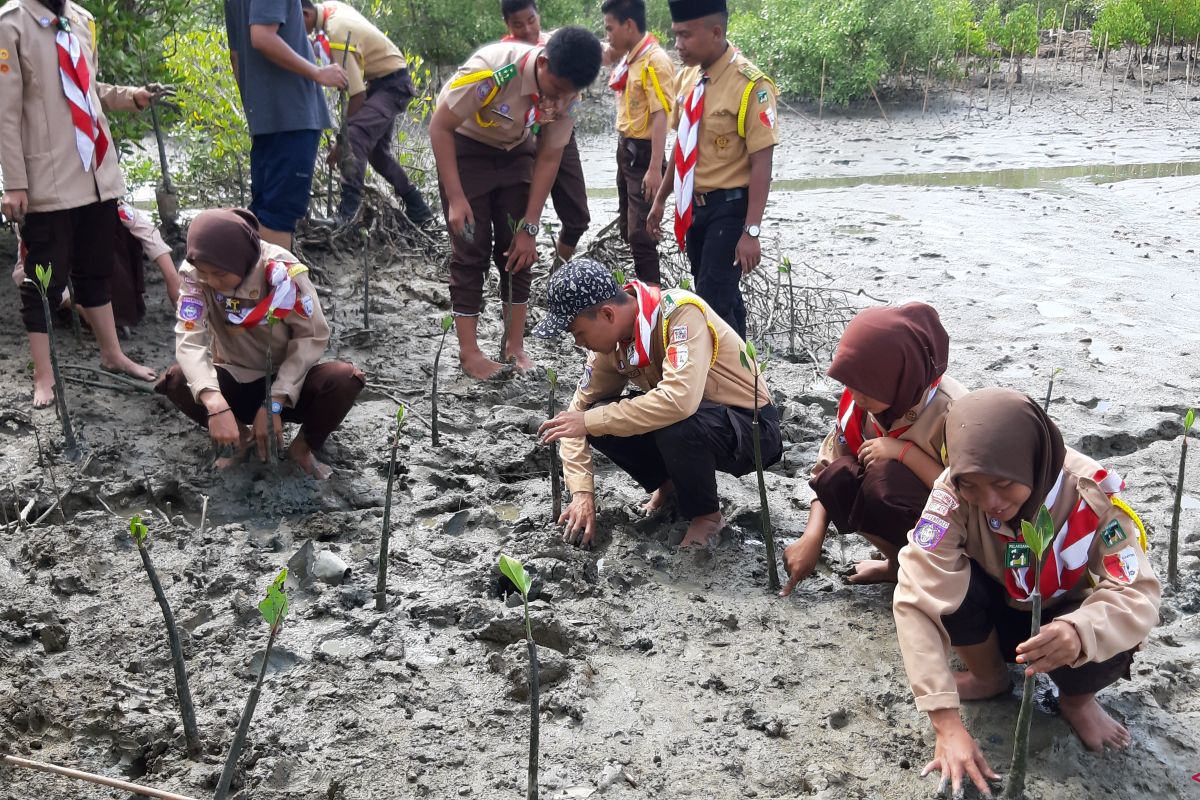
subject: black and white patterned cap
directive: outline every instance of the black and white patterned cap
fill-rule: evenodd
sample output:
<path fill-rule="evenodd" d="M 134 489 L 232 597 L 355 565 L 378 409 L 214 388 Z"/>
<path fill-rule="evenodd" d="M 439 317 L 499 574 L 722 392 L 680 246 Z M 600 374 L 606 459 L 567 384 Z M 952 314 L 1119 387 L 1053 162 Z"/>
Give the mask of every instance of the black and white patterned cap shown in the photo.
<path fill-rule="evenodd" d="M 571 261 L 559 268 L 551 278 L 548 293 L 548 312 L 546 317 L 534 327 L 533 333 L 540 338 L 553 338 L 563 334 L 581 311 L 616 297 L 621 290 L 609 269 L 593 259 L 582 258 Z"/>

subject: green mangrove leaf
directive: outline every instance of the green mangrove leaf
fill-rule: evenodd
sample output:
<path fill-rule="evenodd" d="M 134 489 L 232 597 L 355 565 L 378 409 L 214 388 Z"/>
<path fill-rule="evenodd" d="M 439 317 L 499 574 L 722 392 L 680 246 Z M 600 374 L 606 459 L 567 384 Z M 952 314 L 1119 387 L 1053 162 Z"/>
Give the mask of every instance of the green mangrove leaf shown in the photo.
<path fill-rule="evenodd" d="M 531 581 L 522 563 L 502 553 L 500 557 L 499 565 L 501 572 L 516 586 L 522 597 L 527 599 L 529 589 L 531 585 Z"/>
<path fill-rule="evenodd" d="M 746 353 L 743 350 L 739 355 L 741 365 L 746 369 L 749 370 L 750 368 Z"/>
<path fill-rule="evenodd" d="M 547 378 L 551 386 L 557 386 L 558 377 L 556 371 L 552 368 L 547 368 L 546 370 Z"/>
<path fill-rule="evenodd" d="M 52 267 L 40 265 L 35 265 L 35 272 L 38 282 L 41 286 L 43 293 L 47 292 L 52 276 Z"/>
<path fill-rule="evenodd" d="M 1036 557 L 1040 562 L 1055 537 L 1054 523 L 1048 509 L 1043 505 L 1038 511 L 1034 523 L 1022 520 L 1022 538 L 1030 547 Z"/>
<path fill-rule="evenodd" d="M 143 522 L 139 515 L 133 515 L 130 520 L 129 524 L 129 528 L 131 535 L 135 542 L 139 547 L 143 545 L 147 537 L 148 533 L 147 527 Z"/>
<path fill-rule="evenodd" d="M 447 315 L 442 317 L 440 321 L 440 327 L 443 332 L 449 331 L 453 324 L 452 315 Z"/>
<path fill-rule="evenodd" d="M 287 573 L 286 567 L 278 575 L 267 590 L 265 598 L 258 606 L 260 612 L 264 619 L 270 626 L 274 627 L 282 622 L 286 616 L 288 608 L 287 596 L 283 588 Z"/>
<path fill-rule="evenodd" d="M 623 286 L 626 282 L 626 276 L 623 270 L 619 269 L 615 269 L 613 272 L 614 281 L 615 280 L 619 286 Z"/>
<path fill-rule="evenodd" d="M 1190 408 L 1185 415 L 1184 426 L 1184 435 L 1186 436 L 1192 427 L 1196 417 L 1196 411 L 1194 408 Z"/>
<path fill-rule="evenodd" d="M 757 352 L 755 347 L 752 341 L 747 341 L 745 350 L 750 360 L 757 361 Z"/>

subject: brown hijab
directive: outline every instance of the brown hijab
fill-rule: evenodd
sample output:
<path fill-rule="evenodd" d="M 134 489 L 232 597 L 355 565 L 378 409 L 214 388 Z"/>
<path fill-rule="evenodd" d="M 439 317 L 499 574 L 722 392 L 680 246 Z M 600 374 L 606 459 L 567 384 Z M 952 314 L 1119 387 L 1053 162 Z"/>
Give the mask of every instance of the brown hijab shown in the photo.
<path fill-rule="evenodd" d="M 960 475 L 975 473 L 997 476 L 1031 487 L 1032 493 L 1018 514 L 1018 519 L 1031 521 L 1056 482 L 1065 460 L 1065 448 L 1060 431 L 1039 405 L 1024 394 L 1006 389 L 990 388 L 969 393 L 952 403 L 945 422 L 945 444 L 951 482 L 956 486 Z"/>
<path fill-rule="evenodd" d="M 847 325 L 827 374 L 849 388 L 888 404 L 888 408 L 876 416 L 885 427 L 889 427 L 922 400 L 930 385 L 945 372 L 948 358 L 949 336 L 941 324 L 937 311 L 924 303 L 914 302 L 898 307 L 875 307 L 862 310 Z"/>
<path fill-rule="evenodd" d="M 261 248 L 257 217 L 245 208 L 206 210 L 197 215 L 190 225 L 187 236 L 187 260 L 191 263 L 202 262 L 244 278 L 257 264 L 260 258 Z"/>

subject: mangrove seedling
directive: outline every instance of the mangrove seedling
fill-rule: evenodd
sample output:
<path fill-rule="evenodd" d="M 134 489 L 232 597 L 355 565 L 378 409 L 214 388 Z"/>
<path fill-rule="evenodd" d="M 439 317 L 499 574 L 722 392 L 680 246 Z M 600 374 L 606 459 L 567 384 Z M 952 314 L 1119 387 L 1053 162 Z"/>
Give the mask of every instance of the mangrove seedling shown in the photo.
<path fill-rule="evenodd" d="M 215 800 L 226 800 L 240 753 L 243 748 L 253 714 L 260 696 L 275 639 L 285 619 L 288 608 L 288 602 L 284 587 L 288 571 L 285 567 L 268 588 L 264 600 L 257 605 L 261 615 L 270 627 L 269 636 L 256 683 L 251 691 L 231 744 L 227 758 L 216 789 Z"/>
<path fill-rule="evenodd" d="M 1168 580 L 1171 585 L 1178 588 L 1178 545 L 1179 527 L 1182 499 L 1188 444 L 1188 436 L 1196 418 L 1196 409 L 1189 409 L 1186 413 L 1184 420 L 1184 427 L 1180 461 L 1174 499 L 1170 532 L 1168 559 Z"/>
<path fill-rule="evenodd" d="M 613 270 L 612 274 L 614 279 L 618 286 L 624 286 L 626 283 L 626 273 L 618 268 Z"/>
<path fill-rule="evenodd" d="M 369 330 L 370 277 L 368 254 L 369 234 L 365 227 L 360 230 L 363 241 L 363 246 L 361 252 L 361 256 L 363 276 L 363 326 L 364 330 Z"/>
<path fill-rule="evenodd" d="M 681 288 L 687 291 L 692 291 L 692 285 L 691 280 L 686 276 L 682 276 L 680 282 L 680 288 Z"/>
<path fill-rule="evenodd" d="M 448 331 L 450 330 L 453 324 L 452 315 L 447 315 L 440 319 L 441 337 L 434 357 L 431 394 L 431 417 L 432 445 L 436 448 L 439 444 L 438 413 L 438 374 L 440 359 Z"/>
<path fill-rule="evenodd" d="M 193 703 L 191 698 L 183 652 L 174 616 L 146 546 L 148 528 L 137 514 L 129 522 L 130 534 L 136 544 L 145 570 L 165 621 L 174 670 L 174 674 L 188 757 L 196 761 L 202 753 L 203 749 L 197 726 Z"/>
<path fill-rule="evenodd" d="M 506 289 L 502 303 L 502 313 L 503 329 L 500 344 L 499 356 L 498 361 L 502 363 L 508 363 L 507 347 L 510 336 L 510 326 L 512 315 L 512 272 L 506 269 L 503 273 Z M 517 234 L 523 227 L 525 223 L 524 217 L 517 219 L 508 214 L 508 223 L 512 236 L 512 240 L 515 244 Z"/>
<path fill-rule="evenodd" d="M 759 380 L 762 370 L 757 361 L 757 354 L 754 344 L 747 340 L 745 349 L 739 354 L 742 366 L 753 373 L 755 406 L 753 410 L 752 425 L 754 455 L 759 491 L 762 534 L 766 550 L 768 569 L 768 586 L 773 591 L 779 591 L 780 585 L 776 561 L 774 535 L 771 523 L 762 457 L 758 400 Z"/>
<path fill-rule="evenodd" d="M 550 448 L 550 475 L 552 499 L 552 521 L 556 523 L 561 515 L 561 505 L 562 497 L 560 468 L 558 454 L 557 443 L 551 443 Z M 553 419 L 556 414 L 556 404 L 557 372 L 552 368 L 546 369 L 549 386 L 547 419 Z"/>
<path fill-rule="evenodd" d="M 393 486 L 397 460 L 397 452 L 400 433 L 405 420 L 405 408 L 401 405 L 395 415 L 396 423 L 391 448 L 388 473 L 380 548 L 377 571 L 376 600 L 376 610 L 381 612 L 386 610 L 386 588 L 390 532 L 390 521 Z"/>
<path fill-rule="evenodd" d="M 796 330 L 795 309 L 795 302 L 792 267 L 790 258 L 784 256 L 778 269 L 780 274 L 787 276 L 788 288 L 789 324 L 788 330 L 789 334 L 789 344 L 788 355 L 793 358 L 795 354 L 795 334 Z"/>
<path fill-rule="evenodd" d="M 78 449 L 70 417 L 65 391 L 65 385 L 60 372 L 54 327 L 48 297 L 48 293 L 53 271 L 53 266 L 34 265 L 37 280 L 33 282 L 41 298 L 49 345 L 55 396 L 63 430 L 65 450 L 72 459 L 78 455 Z"/>
<path fill-rule="evenodd" d="M 522 596 L 529 658 L 530 732 L 530 744 L 528 764 L 528 777 L 527 800 L 538 800 L 539 714 L 539 670 L 536 644 L 532 635 L 529 612 L 529 592 L 532 582 L 522 563 L 502 553 L 499 563 L 500 572 L 511 581 Z"/>
<path fill-rule="evenodd" d="M 1043 505 L 1038 511 L 1033 523 L 1023 519 L 1021 525 L 1021 542 L 1009 543 L 1006 560 L 1011 566 L 1024 564 L 1033 568 L 1033 589 L 1029 598 L 1031 605 L 1031 625 L 1030 638 L 1037 636 L 1040 630 L 1042 607 L 1042 596 L 1040 590 L 1040 581 L 1044 557 L 1056 535 L 1054 523 L 1048 509 Z M 1014 740 L 1014 751 L 1004 796 L 1008 800 L 1019 800 L 1023 798 L 1028 763 L 1029 739 L 1034 699 L 1035 675 L 1027 669 L 1023 684 L 1023 691 Z"/>
<path fill-rule="evenodd" d="M 1049 407 L 1052 397 L 1055 379 L 1057 375 L 1063 371 L 1062 368 L 1054 368 L 1050 377 L 1047 392 L 1044 400 L 1043 407 L 1045 412 L 1049 413 Z"/>

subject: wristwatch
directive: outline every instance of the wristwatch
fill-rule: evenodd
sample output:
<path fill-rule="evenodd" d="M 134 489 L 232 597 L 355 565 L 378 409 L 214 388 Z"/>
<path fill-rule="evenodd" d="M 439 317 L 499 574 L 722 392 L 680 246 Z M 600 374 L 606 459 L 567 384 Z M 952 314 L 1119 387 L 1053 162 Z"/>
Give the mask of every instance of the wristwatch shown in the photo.
<path fill-rule="evenodd" d="M 278 401 L 272 401 L 271 406 L 271 413 L 275 415 L 281 414 L 282 410 L 282 404 Z"/>
<path fill-rule="evenodd" d="M 523 228 L 524 232 L 534 238 L 536 238 L 540 232 L 540 224 L 536 223 L 524 223 Z"/>
<path fill-rule="evenodd" d="M 761 230 L 759 225 L 749 225 L 744 227 L 744 232 L 752 238 L 759 238 Z"/>

